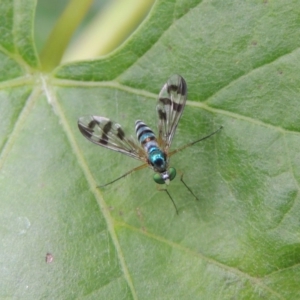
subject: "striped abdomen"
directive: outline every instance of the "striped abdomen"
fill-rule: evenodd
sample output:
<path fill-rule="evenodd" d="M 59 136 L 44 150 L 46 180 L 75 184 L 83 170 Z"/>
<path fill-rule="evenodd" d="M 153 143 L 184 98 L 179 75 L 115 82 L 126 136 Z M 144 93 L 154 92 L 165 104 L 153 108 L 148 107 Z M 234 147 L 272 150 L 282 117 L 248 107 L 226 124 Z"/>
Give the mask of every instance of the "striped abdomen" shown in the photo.
<path fill-rule="evenodd" d="M 165 172 L 167 168 L 167 162 L 165 153 L 158 147 L 158 144 L 155 136 L 153 132 L 146 124 L 139 120 L 137 120 L 135 124 L 135 128 L 138 140 L 139 140 L 145 151 L 148 155 L 148 163 L 153 167 L 156 172 Z"/>

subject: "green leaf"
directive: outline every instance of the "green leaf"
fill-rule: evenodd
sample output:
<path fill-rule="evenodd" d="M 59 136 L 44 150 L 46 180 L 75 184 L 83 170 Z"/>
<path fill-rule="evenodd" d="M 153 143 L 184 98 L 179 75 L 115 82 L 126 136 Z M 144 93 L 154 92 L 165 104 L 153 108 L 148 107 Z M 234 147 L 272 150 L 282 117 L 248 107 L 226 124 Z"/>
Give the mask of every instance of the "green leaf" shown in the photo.
<path fill-rule="evenodd" d="M 299 179 L 300 175 L 299 97 L 300 45 L 299 16 L 300 6 L 297 1 L 157 1 L 143 23 L 122 46 L 104 58 L 61 65 L 51 73 L 41 73 L 32 33 L 35 2 L 31 0 L 3 0 L 0 5 L 1 22 L 0 27 L 1 72 L 0 79 L 0 269 L 0 298 L 7 299 L 299 299 L 300 219 Z M 197 197 L 198 202 L 180 181 L 180 175 L 172 181 L 168 189 L 180 211 L 178 216 L 166 193 L 156 190 L 151 169 L 141 170 L 105 188 L 97 188 L 140 164 L 124 155 L 90 144 L 77 129 L 77 118 L 89 114 L 105 116 L 117 121 L 134 136 L 134 121 L 140 119 L 156 130 L 156 103 L 159 90 L 170 75 L 179 73 L 186 79 L 189 91 L 187 104 L 173 143 L 173 149 L 206 135 L 223 125 L 224 129 L 216 135 L 173 156 L 170 164 L 184 174 L 184 180 Z"/>

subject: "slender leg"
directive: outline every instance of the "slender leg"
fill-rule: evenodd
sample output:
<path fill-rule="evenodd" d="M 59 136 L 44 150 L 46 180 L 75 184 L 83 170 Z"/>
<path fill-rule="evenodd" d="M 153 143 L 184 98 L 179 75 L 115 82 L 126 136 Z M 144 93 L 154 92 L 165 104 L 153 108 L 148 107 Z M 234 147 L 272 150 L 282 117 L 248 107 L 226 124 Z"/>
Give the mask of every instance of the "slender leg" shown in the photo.
<path fill-rule="evenodd" d="M 100 188 L 101 188 L 109 185 L 119 180 L 120 179 L 121 179 L 134 172 L 145 168 L 149 165 L 148 164 L 145 164 L 141 165 L 129 171 L 121 176 L 110 182 L 106 184 L 105 184 L 97 187 Z"/>
<path fill-rule="evenodd" d="M 165 191 L 168 195 L 173 204 L 174 207 L 176 211 L 177 216 L 179 214 L 178 211 L 177 207 L 173 199 L 167 189 L 165 188 L 162 189 L 157 186 L 158 191 Z"/>
<path fill-rule="evenodd" d="M 217 130 L 206 136 L 200 139 L 193 142 L 187 144 L 179 148 L 172 151 L 167 155 L 170 156 L 171 156 L 183 150 L 188 147 L 189 147 L 193 145 L 210 137 L 220 131 L 223 127 L 222 125 L 221 127 L 217 129 Z"/>
<path fill-rule="evenodd" d="M 183 177 L 184 174 L 182 174 L 180 178 L 181 181 L 192 195 L 196 198 L 195 199 L 199 201 L 199 200 L 189 187 L 188 187 L 186 183 L 184 182 Z"/>

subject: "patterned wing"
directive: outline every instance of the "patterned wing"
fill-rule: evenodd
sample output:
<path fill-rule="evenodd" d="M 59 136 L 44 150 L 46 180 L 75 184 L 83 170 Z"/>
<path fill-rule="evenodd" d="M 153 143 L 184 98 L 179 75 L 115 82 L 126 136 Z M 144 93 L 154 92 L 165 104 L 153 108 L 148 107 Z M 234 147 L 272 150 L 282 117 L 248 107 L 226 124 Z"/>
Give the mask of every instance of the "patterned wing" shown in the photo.
<path fill-rule="evenodd" d="M 174 135 L 179 121 L 183 112 L 186 103 L 187 93 L 187 86 L 184 78 L 179 75 L 172 75 L 165 84 L 160 92 L 157 106 L 158 120 L 158 127 L 159 131 L 158 142 L 160 147 L 167 151 L 171 145 L 172 141 Z"/>
<path fill-rule="evenodd" d="M 132 137 L 126 137 L 125 133 L 119 124 L 107 118 L 99 116 L 86 116 L 79 118 L 78 123 L 79 129 L 83 135 L 85 137 L 90 141 L 100 146 L 122 153 L 134 158 L 142 161 L 147 162 L 147 157 L 143 149 L 136 143 Z"/>

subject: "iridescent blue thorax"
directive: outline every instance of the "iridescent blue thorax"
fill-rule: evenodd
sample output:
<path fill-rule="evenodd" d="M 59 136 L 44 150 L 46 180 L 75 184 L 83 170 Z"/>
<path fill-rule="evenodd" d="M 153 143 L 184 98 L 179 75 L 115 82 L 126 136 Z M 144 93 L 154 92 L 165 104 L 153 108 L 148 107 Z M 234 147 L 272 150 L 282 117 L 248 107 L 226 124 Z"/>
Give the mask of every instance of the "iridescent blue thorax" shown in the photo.
<path fill-rule="evenodd" d="M 156 170 L 161 173 L 162 172 L 166 171 L 167 165 L 166 157 L 164 153 L 157 147 L 152 147 L 148 153 L 148 159 L 151 164 L 154 168 Z"/>

